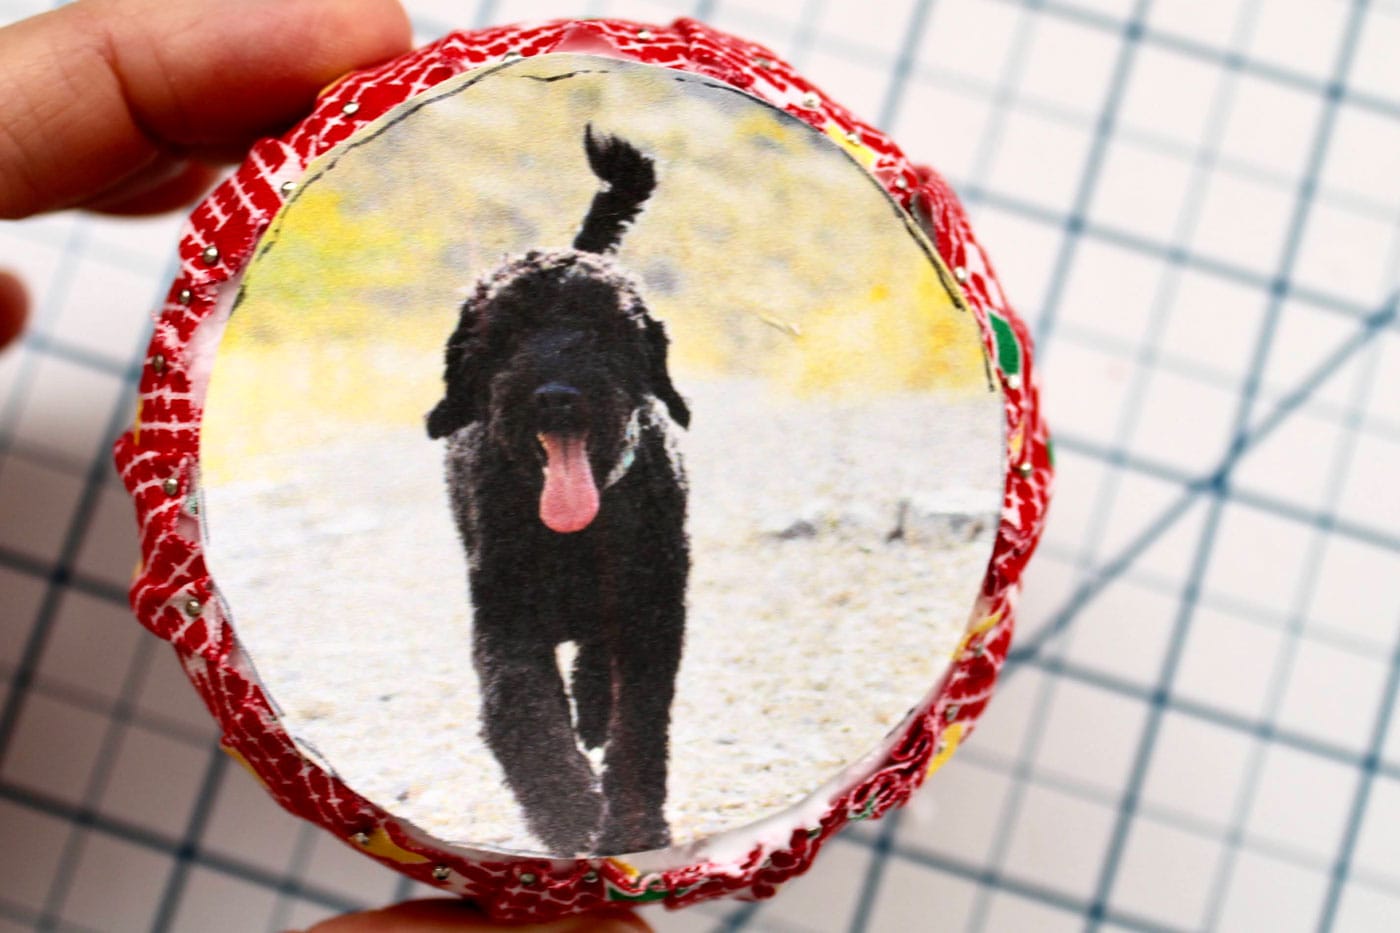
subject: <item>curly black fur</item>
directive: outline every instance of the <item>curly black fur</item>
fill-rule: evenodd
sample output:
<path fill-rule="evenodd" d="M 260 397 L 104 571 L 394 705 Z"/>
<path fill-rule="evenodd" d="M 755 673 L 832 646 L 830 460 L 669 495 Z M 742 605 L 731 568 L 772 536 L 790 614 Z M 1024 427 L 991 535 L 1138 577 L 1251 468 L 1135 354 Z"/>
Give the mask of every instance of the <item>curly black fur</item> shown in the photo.
<path fill-rule="evenodd" d="M 610 187 L 597 196 L 573 250 L 533 251 L 509 261 L 480 280 L 446 346 L 445 395 L 427 417 L 428 435 L 448 439 L 447 479 L 454 516 L 465 545 L 474 613 L 474 658 L 483 693 L 482 730 L 535 834 L 554 855 L 611 854 L 666 846 L 671 836 L 664 817 L 670 708 L 682 647 L 689 554 L 685 530 L 686 486 L 671 431 L 689 424 L 689 411 L 670 381 L 666 364 L 668 340 L 661 323 L 650 317 L 634 281 L 609 257 L 583 249 L 578 243 L 610 250 L 654 186 L 650 160 L 619 139 L 594 140 L 590 130 L 584 140 L 591 166 Z M 544 436 L 586 439 L 586 456 L 599 491 L 597 514 L 581 529 L 561 534 L 543 522 Z M 578 646 L 567 694 L 556 662 L 555 648 L 567 640 Z M 580 748 L 604 748 L 604 768 L 600 778 Z M 646 166 L 646 184 L 635 183 L 639 166 Z"/>
<path fill-rule="evenodd" d="M 618 246 L 626 226 L 635 218 L 654 189 L 656 181 L 652 160 L 624 141 L 611 137 L 594 138 L 590 124 L 585 129 L 584 143 L 591 169 L 604 185 L 595 195 L 585 220 L 573 244 L 573 249 L 596 253 L 610 252 Z"/>

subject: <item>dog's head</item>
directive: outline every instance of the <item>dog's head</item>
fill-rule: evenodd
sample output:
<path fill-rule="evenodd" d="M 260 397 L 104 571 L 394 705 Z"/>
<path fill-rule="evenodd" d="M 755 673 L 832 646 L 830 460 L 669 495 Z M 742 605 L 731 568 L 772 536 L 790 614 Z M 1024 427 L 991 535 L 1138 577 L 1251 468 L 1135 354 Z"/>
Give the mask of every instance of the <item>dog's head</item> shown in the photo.
<path fill-rule="evenodd" d="M 459 324 L 446 349 L 445 396 L 427 416 L 428 436 L 438 439 L 480 422 L 485 443 L 493 445 L 520 470 L 540 480 L 539 518 L 555 532 L 580 531 L 592 522 L 601 504 L 599 483 L 632 453 L 639 421 L 656 399 L 680 426 L 689 426 L 689 410 L 670 381 L 667 366 L 668 337 L 660 322 L 650 317 L 634 284 L 609 257 L 566 249 L 553 252 L 534 251 L 507 263 L 483 280 L 463 307 Z"/>

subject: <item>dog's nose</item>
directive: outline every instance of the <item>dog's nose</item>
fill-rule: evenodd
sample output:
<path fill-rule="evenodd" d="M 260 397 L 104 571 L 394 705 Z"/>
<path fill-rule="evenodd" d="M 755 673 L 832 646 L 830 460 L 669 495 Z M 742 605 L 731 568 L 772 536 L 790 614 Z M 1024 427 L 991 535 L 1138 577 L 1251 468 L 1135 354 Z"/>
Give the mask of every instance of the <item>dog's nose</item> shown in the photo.
<path fill-rule="evenodd" d="M 569 413 L 574 411 L 580 399 L 580 393 L 577 389 L 564 384 L 551 382 L 535 390 L 533 394 L 534 400 L 538 410 L 543 414 L 562 414 Z"/>

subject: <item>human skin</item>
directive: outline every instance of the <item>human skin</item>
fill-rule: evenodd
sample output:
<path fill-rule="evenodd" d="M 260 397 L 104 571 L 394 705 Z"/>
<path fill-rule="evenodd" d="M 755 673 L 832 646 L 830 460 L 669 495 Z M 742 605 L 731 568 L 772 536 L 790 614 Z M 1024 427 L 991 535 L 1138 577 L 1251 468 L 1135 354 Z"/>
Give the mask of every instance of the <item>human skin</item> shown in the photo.
<path fill-rule="evenodd" d="M 209 188 L 222 164 L 238 161 L 256 139 L 285 129 L 308 111 L 318 91 L 340 75 L 408 51 L 412 39 L 407 17 L 396 0 L 252 0 L 231 4 L 205 0 L 82 0 L 0 29 L 0 194 L 0 219 L 18 219 L 53 210 L 79 208 L 120 215 L 158 214 L 190 204 Z M 22 328 L 27 306 L 24 289 L 0 258 L 0 347 L 14 340 Z"/>

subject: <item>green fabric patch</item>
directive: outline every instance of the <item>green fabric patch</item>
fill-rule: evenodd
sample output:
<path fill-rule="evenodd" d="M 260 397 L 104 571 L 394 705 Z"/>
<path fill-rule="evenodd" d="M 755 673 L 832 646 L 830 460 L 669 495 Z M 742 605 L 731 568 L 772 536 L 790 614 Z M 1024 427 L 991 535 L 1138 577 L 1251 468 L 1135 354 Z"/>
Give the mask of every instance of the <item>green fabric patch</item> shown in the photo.
<path fill-rule="evenodd" d="M 1006 376 L 1019 374 L 1021 367 L 1021 350 L 1020 345 L 1008 322 L 994 313 L 989 313 L 989 319 L 994 332 L 999 367 Z"/>
<path fill-rule="evenodd" d="M 672 892 L 663 884 L 655 883 L 645 891 L 639 894 L 630 894 L 611 885 L 608 886 L 607 900 L 617 902 L 640 903 L 654 902 L 664 899 Z M 678 896 L 684 894 L 690 888 L 683 888 L 673 892 Z"/>

